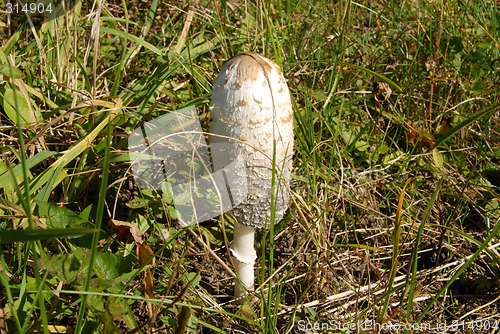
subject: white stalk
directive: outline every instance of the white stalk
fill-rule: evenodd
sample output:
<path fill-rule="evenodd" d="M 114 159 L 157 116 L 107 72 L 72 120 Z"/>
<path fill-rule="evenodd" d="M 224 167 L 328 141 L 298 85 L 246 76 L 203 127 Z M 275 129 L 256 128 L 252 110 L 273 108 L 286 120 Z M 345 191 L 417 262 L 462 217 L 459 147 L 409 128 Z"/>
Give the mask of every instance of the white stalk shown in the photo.
<path fill-rule="evenodd" d="M 254 271 L 255 261 L 257 256 L 254 247 L 254 235 L 255 229 L 250 226 L 246 226 L 235 221 L 234 230 L 234 239 L 231 248 L 235 267 L 238 277 L 235 281 L 235 292 L 234 294 L 236 303 L 241 305 L 245 303 L 246 301 L 245 295 L 252 292 L 254 289 Z"/>

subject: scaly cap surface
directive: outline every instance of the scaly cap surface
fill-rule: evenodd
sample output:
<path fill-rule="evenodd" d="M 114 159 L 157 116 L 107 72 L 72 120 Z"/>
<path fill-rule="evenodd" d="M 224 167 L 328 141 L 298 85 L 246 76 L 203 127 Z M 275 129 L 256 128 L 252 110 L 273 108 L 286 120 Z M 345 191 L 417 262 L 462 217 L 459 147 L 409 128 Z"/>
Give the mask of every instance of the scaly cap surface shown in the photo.
<path fill-rule="evenodd" d="M 291 160 L 293 153 L 293 114 L 288 87 L 278 65 L 257 53 L 243 53 L 232 58 L 225 63 L 214 82 L 211 104 L 211 117 L 210 132 L 216 134 L 230 137 L 242 142 L 225 151 L 213 152 L 214 163 L 225 164 L 224 157 L 235 156 L 240 152 L 243 157 L 246 169 L 241 171 L 240 177 L 245 177 L 248 188 L 248 195 L 245 201 L 233 209 L 233 213 L 241 224 L 258 228 L 264 228 L 269 220 L 271 209 L 273 139 L 276 140 L 276 188 L 280 183 L 275 216 L 276 223 L 282 219 L 288 204 L 288 192 L 284 183 L 289 183 L 291 175 Z M 210 140 L 216 146 L 225 140 L 211 135 Z M 281 181 L 277 178 L 281 175 Z"/>

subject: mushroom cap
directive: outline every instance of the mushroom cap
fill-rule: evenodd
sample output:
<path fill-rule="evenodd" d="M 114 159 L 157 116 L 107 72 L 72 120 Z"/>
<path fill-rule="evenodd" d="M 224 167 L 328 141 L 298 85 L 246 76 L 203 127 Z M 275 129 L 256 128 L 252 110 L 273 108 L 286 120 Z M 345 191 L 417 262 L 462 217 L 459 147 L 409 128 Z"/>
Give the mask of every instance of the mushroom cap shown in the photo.
<path fill-rule="evenodd" d="M 273 142 L 276 141 L 276 172 L 275 189 L 279 186 L 275 215 L 275 221 L 281 220 L 288 205 L 288 186 L 291 176 L 293 145 L 293 112 L 288 88 L 279 66 L 270 60 L 256 53 L 243 53 L 232 58 L 223 65 L 214 83 L 210 108 L 211 114 L 210 133 L 234 138 L 232 145 L 228 145 L 224 152 L 215 158 L 212 150 L 214 161 L 222 155 L 227 157 L 241 154 L 246 169 L 238 172 L 240 177 L 246 178 L 246 182 L 241 182 L 242 187 L 246 185 L 248 192 L 245 199 L 232 210 L 240 224 L 257 228 L 265 227 L 270 218 L 271 209 Z M 228 139 L 210 136 L 210 144 L 220 144 Z M 233 193 L 233 197 L 239 195 Z"/>

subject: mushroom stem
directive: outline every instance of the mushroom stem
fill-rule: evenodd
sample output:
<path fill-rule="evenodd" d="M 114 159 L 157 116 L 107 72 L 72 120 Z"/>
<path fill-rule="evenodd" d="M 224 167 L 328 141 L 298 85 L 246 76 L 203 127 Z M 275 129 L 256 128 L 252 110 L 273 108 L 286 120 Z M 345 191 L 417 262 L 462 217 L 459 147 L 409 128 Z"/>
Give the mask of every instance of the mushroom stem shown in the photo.
<path fill-rule="evenodd" d="M 255 228 L 250 226 L 246 226 L 235 221 L 234 230 L 234 237 L 231 249 L 232 251 L 236 272 L 238 276 L 235 281 L 235 302 L 241 305 L 246 302 L 245 294 L 245 290 L 249 292 L 254 291 L 254 269 L 255 261 L 257 256 L 254 247 L 254 236 Z"/>

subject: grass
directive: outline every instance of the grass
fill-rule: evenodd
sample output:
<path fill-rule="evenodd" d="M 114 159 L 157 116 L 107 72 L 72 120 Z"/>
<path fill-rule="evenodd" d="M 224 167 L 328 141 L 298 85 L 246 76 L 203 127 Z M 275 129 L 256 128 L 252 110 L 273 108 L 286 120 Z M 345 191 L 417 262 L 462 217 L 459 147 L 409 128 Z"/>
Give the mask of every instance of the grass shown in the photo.
<path fill-rule="evenodd" d="M 1 24 L 0 87 L 2 158 L 0 162 L 0 333 L 42 333 L 145 332 L 154 327 L 163 333 L 201 332 L 234 333 L 340 332 L 369 332 L 374 329 L 405 333 L 417 332 L 428 326 L 474 332 L 498 326 L 499 262 L 500 112 L 499 107 L 500 9 L 495 1 L 364 2 L 292 1 L 246 2 L 151 2 L 83 2 L 49 22 L 18 17 Z M 138 189 L 131 173 L 126 139 L 140 124 L 185 106 L 195 106 L 205 128 L 208 124 L 211 84 L 223 62 L 233 55 L 246 51 L 256 51 L 280 63 L 292 94 L 295 116 L 295 151 L 290 210 L 282 222 L 274 222 L 272 230 L 258 232 L 258 300 L 252 309 L 235 310 L 231 305 L 234 275 L 225 241 L 232 238 L 230 215 L 222 227 L 218 218 L 182 230 L 177 226 L 169 192 Z M 108 220 L 121 221 L 120 230 Z"/>

